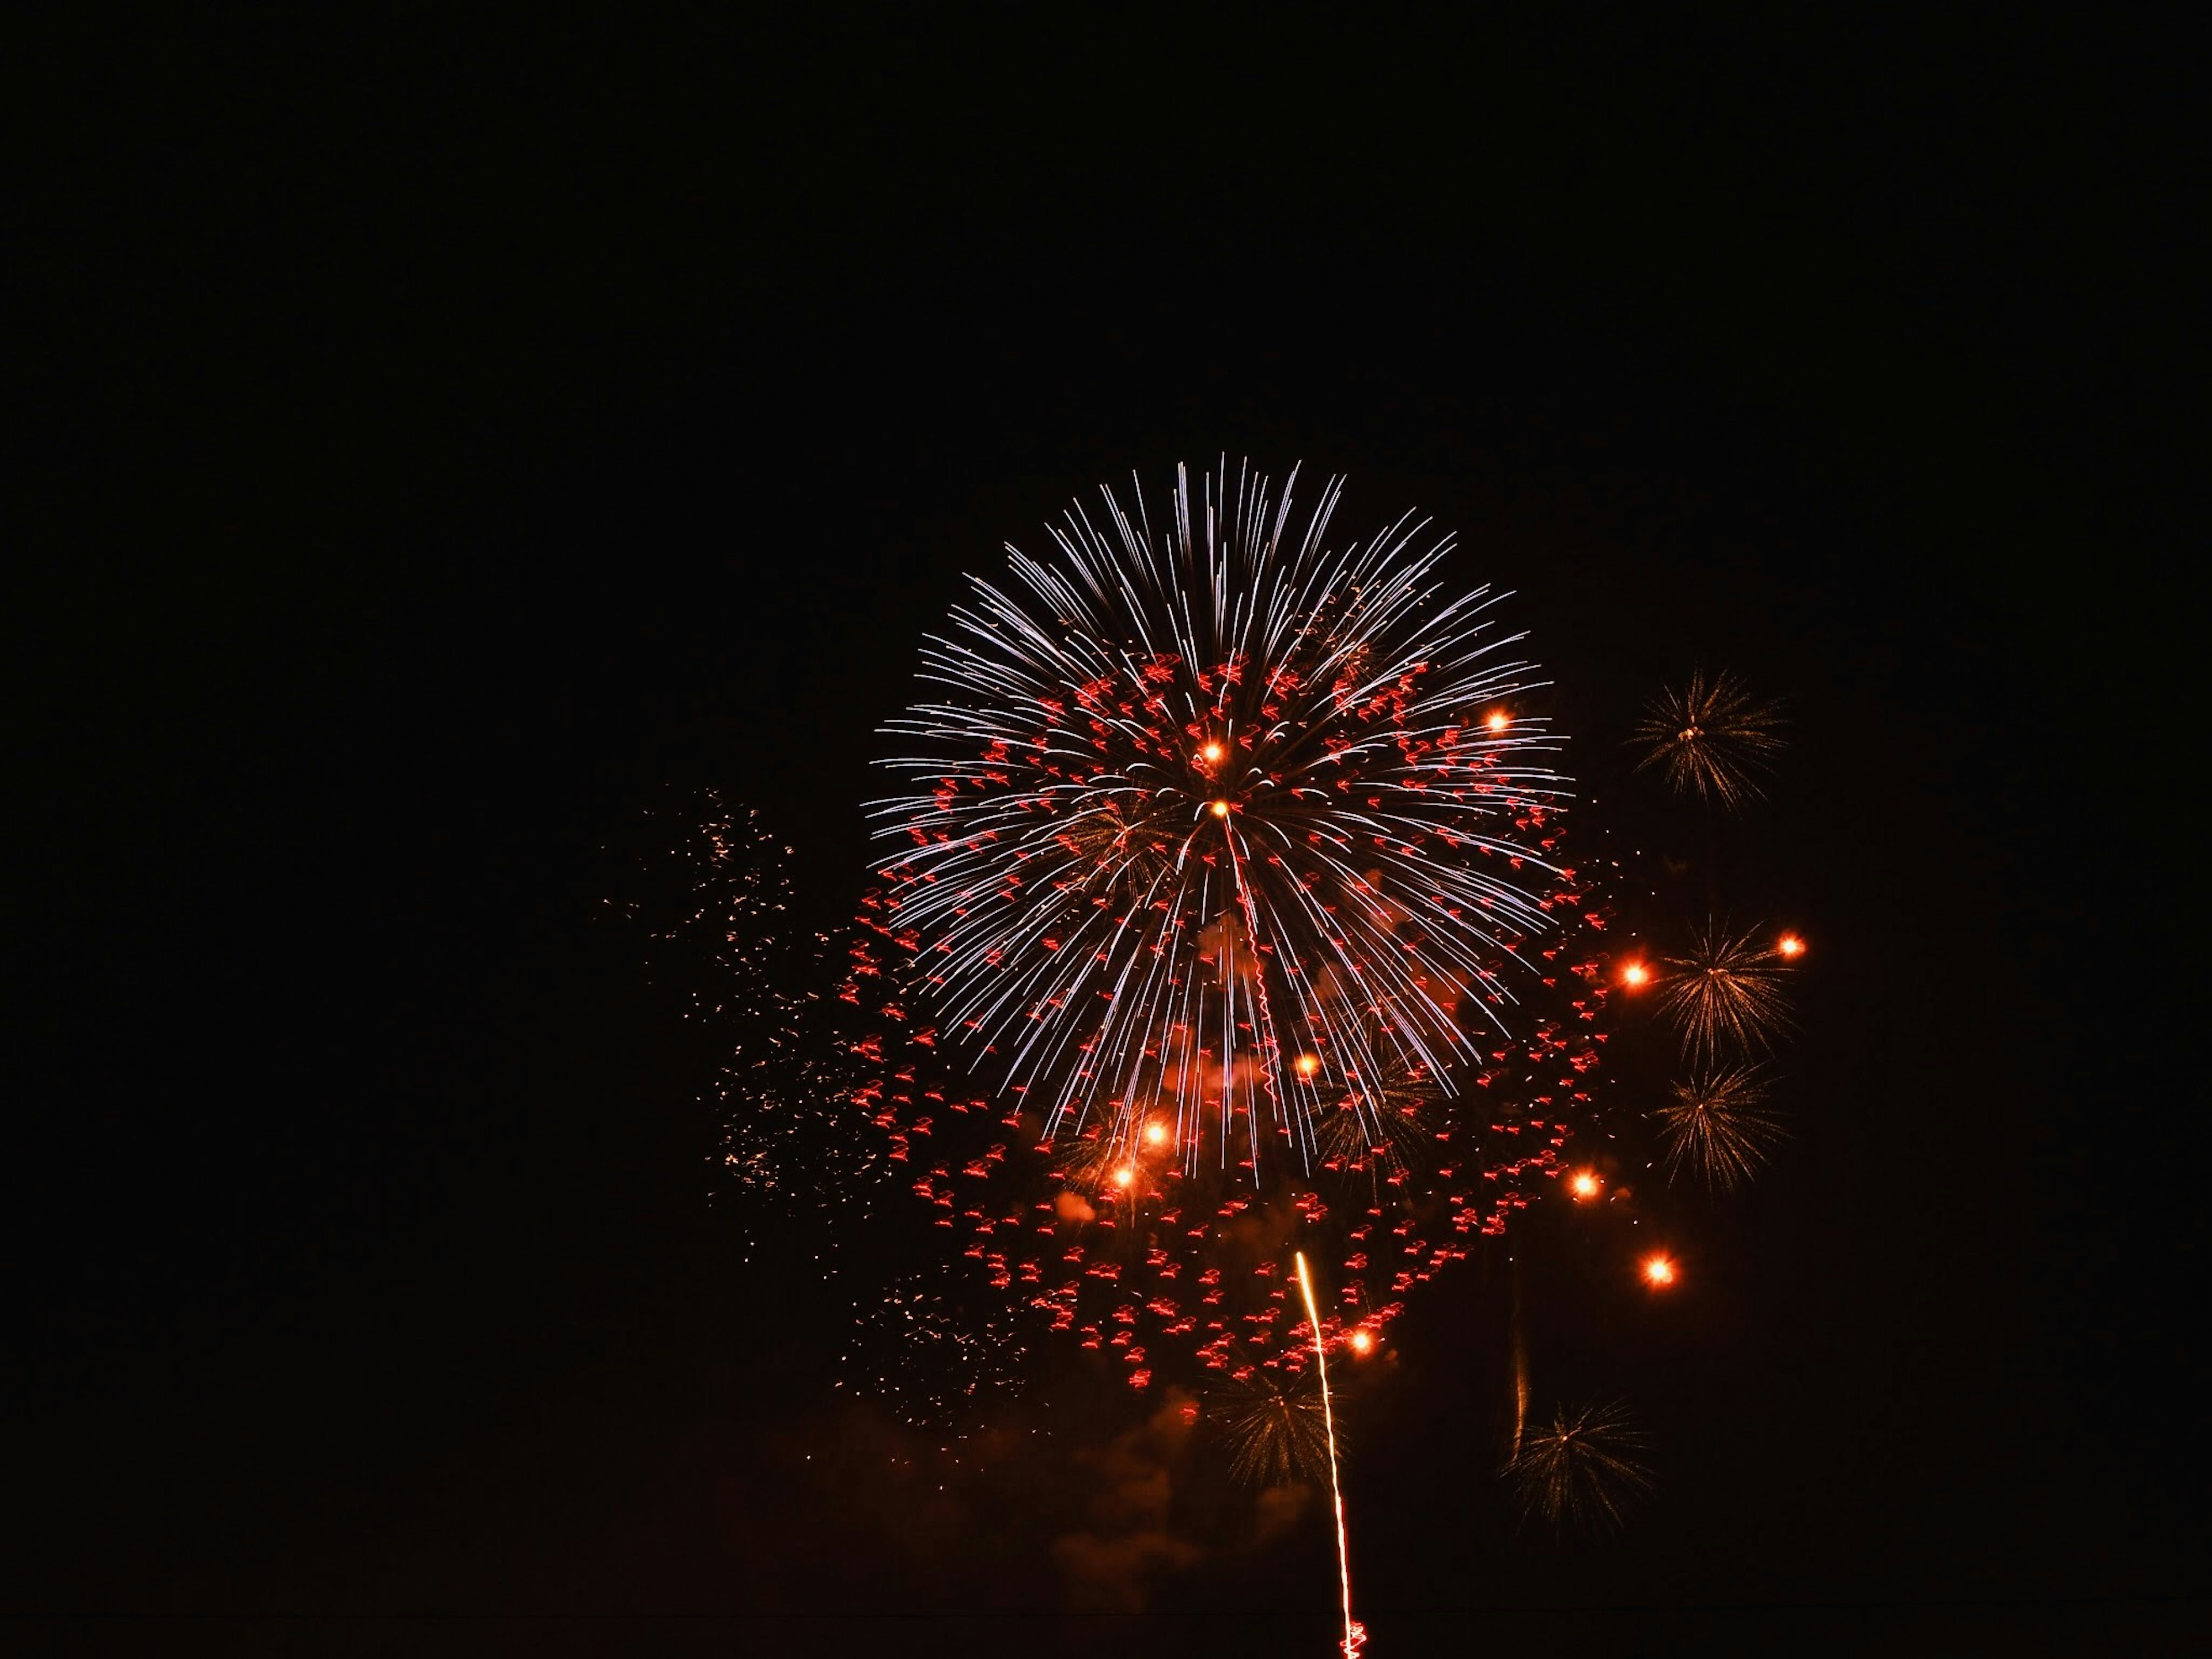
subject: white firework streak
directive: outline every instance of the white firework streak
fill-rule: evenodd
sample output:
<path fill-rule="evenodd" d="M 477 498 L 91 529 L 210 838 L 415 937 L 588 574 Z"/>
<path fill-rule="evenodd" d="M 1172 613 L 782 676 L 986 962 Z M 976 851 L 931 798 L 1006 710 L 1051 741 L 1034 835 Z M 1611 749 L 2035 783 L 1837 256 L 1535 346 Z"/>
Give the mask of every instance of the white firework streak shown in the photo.
<path fill-rule="evenodd" d="M 915 747 L 884 762 L 919 791 L 872 804 L 878 836 L 911 843 L 884 861 L 896 936 L 915 953 L 930 1004 L 947 1027 L 994 1058 L 1050 1137 L 1105 1112 L 1109 1146 L 1121 1146 L 1168 1113 L 1188 1171 L 1207 1147 L 1228 1167 L 1239 1112 L 1255 1179 L 1264 1126 L 1310 1164 L 1316 1110 L 1349 1097 L 1369 1123 L 1386 1056 L 1451 1090 L 1453 1066 L 1478 1049 L 1458 1011 L 1462 994 L 1502 1033 L 1512 989 L 1498 970 L 1523 937 L 1552 926 L 1541 899 L 1514 877 L 1523 866 L 1556 874 L 1522 834 L 1565 801 L 1567 781 L 1542 761 L 1562 745 L 1540 718 L 1487 715 L 1544 683 L 1504 653 L 1524 636 L 1496 632 L 1488 589 L 1447 599 L 1431 576 L 1452 544 L 1408 516 L 1366 543 L 1331 550 L 1325 537 L 1342 484 L 1332 480 L 1295 541 L 1288 539 L 1294 471 L 1280 497 L 1241 465 L 1230 499 L 1226 464 L 1196 498 L 1178 468 L 1169 533 L 1155 538 L 1139 490 L 1133 514 L 1103 490 L 1103 529 L 1079 506 L 1049 532 L 1061 557 L 1050 564 L 1007 548 L 1021 599 L 983 580 L 923 651 L 922 681 L 945 692 L 886 727 Z"/>

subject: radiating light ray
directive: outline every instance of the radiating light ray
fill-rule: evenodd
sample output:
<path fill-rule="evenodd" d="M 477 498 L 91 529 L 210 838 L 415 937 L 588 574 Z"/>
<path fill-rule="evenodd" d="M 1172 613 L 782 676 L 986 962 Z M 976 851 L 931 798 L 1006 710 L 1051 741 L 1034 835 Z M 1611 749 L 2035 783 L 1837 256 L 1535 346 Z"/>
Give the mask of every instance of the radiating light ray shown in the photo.
<path fill-rule="evenodd" d="M 1637 769 L 1660 769 L 1673 790 L 1734 811 L 1760 796 L 1753 775 L 1768 768 L 1783 746 L 1778 732 L 1782 722 L 1778 703 L 1756 699 L 1739 678 L 1726 672 L 1711 675 L 1698 669 L 1681 689 L 1668 689 L 1654 700 L 1632 739 L 1646 751 Z"/>

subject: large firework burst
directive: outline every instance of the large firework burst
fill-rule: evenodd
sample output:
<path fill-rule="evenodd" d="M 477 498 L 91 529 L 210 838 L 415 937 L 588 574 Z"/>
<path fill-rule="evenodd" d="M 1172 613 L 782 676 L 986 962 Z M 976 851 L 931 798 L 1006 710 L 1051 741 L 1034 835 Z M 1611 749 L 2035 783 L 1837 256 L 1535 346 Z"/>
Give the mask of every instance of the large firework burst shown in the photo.
<path fill-rule="evenodd" d="M 1558 1409 L 1550 1425 L 1528 1431 L 1505 1470 L 1514 1481 L 1516 1498 L 1525 1516 L 1543 1520 L 1555 1530 L 1603 1531 L 1620 1525 L 1632 1501 L 1650 1488 L 1650 1471 L 1637 1457 L 1644 1442 L 1624 1408 L 1617 1404 Z"/>
<path fill-rule="evenodd" d="M 1749 1178 L 1784 1132 L 1778 1116 L 1766 1105 L 1767 1088 L 1755 1065 L 1738 1064 L 1673 1085 L 1673 1098 L 1653 1111 L 1661 1126 L 1665 1166 L 1671 1182 L 1685 1168 L 1694 1171 L 1710 1188 L 1726 1191 Z"/>
<path fill-rule="evenodd" d="M 1244 471 L 1177 483 L 1157 530 L 1140 494 L 1128 507 L 1107 491 L 1097 519 L 1076 508 L 1052 532 L 1057 562 L 1012 553 L 1012 592 L 983 582 L 925 652 L 924 679 L 944 692 L 893 725 L 910 747 L 890 762 L 915 788 L 876 809 L 903 850 L 886 861 L 890 933 L 909 949 L 941 1024 L 986 1054 L 1053 1135 L 1103 1126 L 1107 1160 L 1164 1125 L 1186 1171 L 1317 1161 L 1319 1113 L 1348 1101 L 1374 1145 L 1387 1141 L 1389 1081 L 1414 1078 L 1448 1090 L 1453 1065 L 1477 1056 L 1482 1026 L 1505 1032 L 1520 943 L 1550 925 L 1540 888 L 1543 821 L 1562 793 L 1544 721 L 1514 707 L 1536 682 L 1490 619 L 1486 592 L 1444 598 L 1434 576 L 1449 543 L 1406 519 L 1364 544 L 1328 545 L 1336 484 L 1294 526 L 1290 496 Z"/>
<path fill-rule="evenodd" d="M 1738 933 L 1711 918 L 1693 937 L 1687 954 L 1664 958 L 1671 970 L 1660 985 L 1660 1007 L 1680 1028 L 1685 1053 L 1701 1060 L 1713 1060 L 1726 1044 L 1747 1054 L 1766 1051 L 1777 1028 L 1789 1024 L 1789 1002 L 1783 988 L 1782 956 L 1754 928 Z"/>
<path fill-rule="evenodd" d="M 1324 1351 L 1367 1355 L 1418 1286 L 1504 1224 L 1595 1104 L 1606 988 L 1596 940 L 1607 906 L 1565 860 L 1549 738 L 1480 595 L 1452 599 L 1429 580 L 1443 550 L 1404 521 L 1366 545 L 1328 546 L 1334 487 L 1301 525 L 1261 482 L 1239 474 L 1232 487 L 1180 478 L 1157 537 L 1140 503 L 1067 518 L 1051 563 L 1013 557 L 1017 599 L 985 582 L 924 659 L 941 696 L 899 723 L 915 793 L 877 809 L 903 848 L 865 899 L 834 1009 L 859 1073 L 845 1098 L 987 1279 L 1145 1386 L 1171 1355 L 1244 1382 L 1273 1370 L 1288 1385 L 1310 1364 L 1285 1264 L 1297 1246 L 1330 1266 L 1334 1305 L 1316 1321 Z"/>
<path fill-rule="evenodd" d="M 1741 680 L 1725 671 L 1708 676 L 1701 668 L 1680 689 L 1667 688 L 1650 704 L 1632 739 L 1646 751 L 1637 769 L 1659 768 L 1674 790 L 1733 810 L 1760 796 L 1753 775 L 1766 769 L 1781 748 L 1779 705 L 1754 697 Z"/>

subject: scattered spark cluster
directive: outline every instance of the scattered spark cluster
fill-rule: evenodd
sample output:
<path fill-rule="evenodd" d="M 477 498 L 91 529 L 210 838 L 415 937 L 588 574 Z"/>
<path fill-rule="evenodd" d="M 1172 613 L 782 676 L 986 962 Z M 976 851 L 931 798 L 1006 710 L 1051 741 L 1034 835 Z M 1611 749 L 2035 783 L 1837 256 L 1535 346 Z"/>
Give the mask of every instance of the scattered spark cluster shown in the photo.
<path fill-rule="evenodd" d="M 1767 769 L 1781 749 L 1779 706 L 1754 698 L 1739 678 L 1725 672 L 1710 675 L 1699 669 L 1680 690 L 1668 688 L 1653 701 L 1632 739 L 1646 750 L 1638 769 L 1658 769 L 1677 794 L 1695 794 L 1701 801 L 1735 810 L 1759 797 L 1754 775 Z"/>
<path fill-rule="evenodd" d="M 1020 599 L 982 581 L 924 659 L 936 696 L 896 724 L 914 791 L 878 809 L 900 847 L 863 907 L 842 1000 L 864 1079 L 851 1095 L 924 1201 L 994 1285 L 1088 1347 L 1117 1356 L 1139 1388 L 1169 1353 L 1246 1382 L 1262 1368 L 1295 1376 L 1306 1364 L 1283 1264 L 1294 1243 L 1325 1255 L 1338 1286 L 1325 1337 L 1354 1357 L 1372 1348 L 1409 1294 L 1527 1202 L 1532 1177 L 1555 1174 L 1573 1126 L 1593 1115 L 1606 996 L 1601 905 L 1566 857 L 1558 815 L 1565 783 L 1543 763 L 1559 741 L 1527 706 L 1534 671 L 1507 656 L 1484 596 L 1445 597 L 1413 523 L 1340 550 L 1327 537 L 1335 486 L 1301 523 L 1261 479 L 1179 479 L 1157 530 L 1142 500 L 1066 517 L 1051 563 L 1012 555 Z"/>
<path fill-rule="evenodd" d="M 945 1274 L 913 1273 L 899 1279 L 859 1312 L 842 1356 L 841 1382 L 876 1401 L 912 1427 L 945 1428 L 960 1420 L 980 1398 L 999 1398 L 1021 1387 L 1027 1350 L 1018 1322 L 1002 1310 L 994 1310 L 975 1299 L 948 1295 Z"/>
<path fill-rule="evenodd" d="M 1650 1471 L 1638 1457 L 1644 1443 L 1624 1408 L 1618 1404 L 1558 1409 L 1550 1425 L 1528 1429 L 1507 1468 L 1523 1516 L 1542 1521 L 1557 1533 L 1570 1530 L 1595 1533 L 1619 1527 L 1632 1503 L 1650 1488 Z"/>

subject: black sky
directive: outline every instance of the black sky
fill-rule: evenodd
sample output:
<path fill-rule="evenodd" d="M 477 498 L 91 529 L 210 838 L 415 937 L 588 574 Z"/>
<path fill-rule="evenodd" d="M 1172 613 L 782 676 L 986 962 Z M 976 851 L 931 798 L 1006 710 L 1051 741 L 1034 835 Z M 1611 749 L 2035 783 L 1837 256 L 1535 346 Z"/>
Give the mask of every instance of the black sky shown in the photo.
<path fill-rule="evenodd" d="M 824 1415 L 823 1354 L 839 1322 L 798 1279 L 743 1268 L 708 1188 L 690 1055 L 596 911 L 610 843 L 657 789 L 711 785 L 768 814 L 824 926 L 860 889 L 873 727 L 903 702 L 919 635 L 959 588 L 1079 492 L 1223 455 L 1350 477 L 1345 524 L 1420 507 L 1459 537 L 1456 574 L 1512 587 L 1595 787 L 1623 771 L 1606 744 L 1663 678 L 1723 662 L 1790 701 L 1794 749 L 1740 855 L 1745 888 L 1819 941 L 1792 1070 L 1796 1136 L 1765 1182 L 1680 1224 L 1699 1273 L 1665 1319 L 1591 1285 L 1590 1242 L 1531 1228 L 1559 1374 L 1634 1398 L 1660 1440 L 1661 1497 L 1621 1542 L 1562 1552 L 1504 1534 L 1462 1393 L 1485 1338 L 1439 1313 L 1411 1336 L 1352 1492 L 1376 1655 L 1490 1635 L 1541 1650 L 2129 1649 L 2202 1626 L 2190 1273 L 2197 1085 L 2179 993 L 2191 881 L 2172 839 L 2169 671 L 2181 655 L 2178 465 L 2193 436 L 2177 155 L 2190 148 L 2162 42 L 2010 21 L 1948 37 L 1660 27 L 1543 41 L 1270 33 L 1264 50 L 1137 35 L 477 39 L 243 23 L 190 38 L 53 40 L 17 376 L 38 509 L 16 537 L 18 1115 L 9 1407 L 18 1543 L 1 1608 L 43 1645 L 532 1652 L 878 1645 L 985 1654 L 1109 1638 L 1058 1620 L 1054 1589 L 994 1577 L 1018 1558 L 790 1466 L 862 1431 Z M 1163 1578 L 1153 1650 L 1325 1651 L 1326 1564 L 1295 1541 Z"/>

